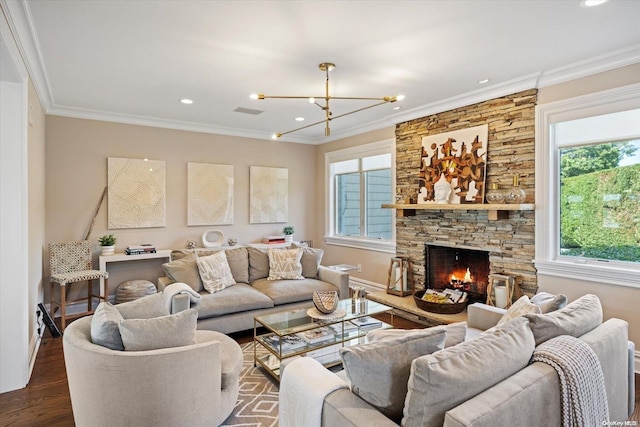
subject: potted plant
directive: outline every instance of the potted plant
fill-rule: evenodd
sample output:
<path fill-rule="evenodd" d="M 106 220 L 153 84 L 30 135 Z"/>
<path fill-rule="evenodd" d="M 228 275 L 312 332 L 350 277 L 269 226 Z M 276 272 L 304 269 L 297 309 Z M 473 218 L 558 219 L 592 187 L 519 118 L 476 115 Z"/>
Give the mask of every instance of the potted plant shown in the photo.
<path fill-rule="evenodd" d="M 285 237 L 285 242 L 289 243 L 293 241 L 293 235 L 295 231 L 294 227 L 292 226 L 285 226 L 283 229 L 283 233 Z"/>
<path fill-rule="evenodd" d="M 115 251 L 115 244 L 117 239 L 113 234 L 109 234 L 103 236 L 99 238 L 99 242 L 101 246 L 101 255 L 113 255 Z"/>

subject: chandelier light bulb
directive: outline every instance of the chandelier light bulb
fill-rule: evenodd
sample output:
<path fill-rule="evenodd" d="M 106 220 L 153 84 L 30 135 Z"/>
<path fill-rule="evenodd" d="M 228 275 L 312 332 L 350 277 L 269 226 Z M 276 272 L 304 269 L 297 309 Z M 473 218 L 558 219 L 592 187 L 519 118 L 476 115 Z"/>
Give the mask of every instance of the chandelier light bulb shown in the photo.
<path fill-rule="evenodd" d="M 250 94 L 250 98 L 256 100 L 258 99 L 258 94 L 254 93 L 252 94 Z"/>
<path fill-rule="evenodd" d="M 314 97 L 311 97 L 308 99 L 309 103 L 314 104 L 316 102 Z"/>
<path fill-rule="evenodd" d="M 405 95 L 404 95 L 400 94 L 402 95 L 397 95 L 396 98 L 397 101 L 401 101 L 405 99 Z"/>

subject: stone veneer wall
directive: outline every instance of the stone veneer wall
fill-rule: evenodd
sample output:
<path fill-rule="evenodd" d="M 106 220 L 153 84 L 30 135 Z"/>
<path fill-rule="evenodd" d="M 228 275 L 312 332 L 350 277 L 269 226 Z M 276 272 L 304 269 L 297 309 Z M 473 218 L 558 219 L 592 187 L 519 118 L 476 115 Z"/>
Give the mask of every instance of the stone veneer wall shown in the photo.
<path fill-rule="evenodd" d="M 503 97 L 405 122 L 396 125 L 396 193 L 398 201 L 409 197 L 415 202 L 417 197 L 422 137 L 485 124 L 489 125 L 486 183 L 487 190 L 493 182 L 498 182 L 502 190 L 510 188 L 514 174 L 520 174 L 522 187 L 527 193 L 526 203 L 534 203 L 534 186 L 535 108 L 538 90 L 532 89 Z M 534 294 L 537 288 L 536 270 L 533 264 L 535 215 L 533 211 L 510 211 L 509 219 L 488 221 L 488 211 L 446 211 L 417 210 L 414 217 L 397 217 L 396 239 L 398 255 L 409 255 L 413 264 L 414 279 L 417 288 L 423 287 L 425 275 L 424 260 L 424 243 L 484 250 L 489 252 L 491 273 L 516 276 L 522 290 L 528 294 Z"/>

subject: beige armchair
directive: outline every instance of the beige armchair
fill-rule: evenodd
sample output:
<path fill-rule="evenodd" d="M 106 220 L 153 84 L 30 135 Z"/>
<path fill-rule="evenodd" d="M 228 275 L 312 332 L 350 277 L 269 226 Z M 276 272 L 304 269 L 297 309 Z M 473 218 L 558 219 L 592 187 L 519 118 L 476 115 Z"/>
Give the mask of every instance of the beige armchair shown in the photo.
<path fill-rule="evenodd" d="M 63 336 L 63 348 L 73 412 L 76 426 L 218 426 L 231 414 L 238 396 L 240 371 L 242 367 L 242 354 L 239 344 L 225 335 L 211 331 L 196 331 L 197 344 L 187 346 L 147 351 L 114 351 L 91 342 L 91 316 L 74 321 L 68 325 Z"/>

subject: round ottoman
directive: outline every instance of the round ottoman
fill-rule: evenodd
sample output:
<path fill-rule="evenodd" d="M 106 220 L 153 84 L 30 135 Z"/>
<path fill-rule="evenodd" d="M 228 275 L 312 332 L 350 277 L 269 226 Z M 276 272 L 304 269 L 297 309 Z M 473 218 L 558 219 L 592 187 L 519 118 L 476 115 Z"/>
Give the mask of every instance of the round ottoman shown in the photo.
<path fill-rule="evenodd" d="M 116 304 L 132 301 L 145 296 L 157 293 L 157 288 L 152 282 L 145 280 L 132 280 L 123 282 L 116 288 L 115 303 Z"/>

